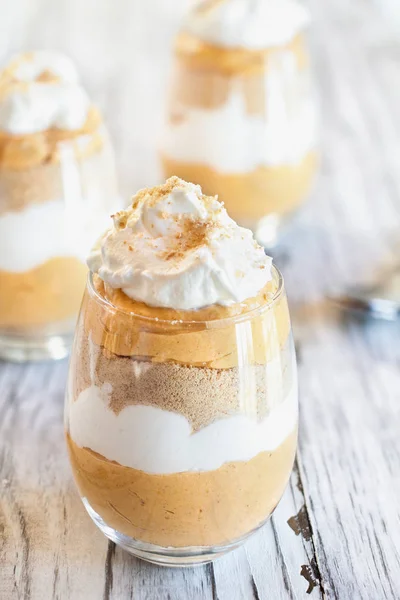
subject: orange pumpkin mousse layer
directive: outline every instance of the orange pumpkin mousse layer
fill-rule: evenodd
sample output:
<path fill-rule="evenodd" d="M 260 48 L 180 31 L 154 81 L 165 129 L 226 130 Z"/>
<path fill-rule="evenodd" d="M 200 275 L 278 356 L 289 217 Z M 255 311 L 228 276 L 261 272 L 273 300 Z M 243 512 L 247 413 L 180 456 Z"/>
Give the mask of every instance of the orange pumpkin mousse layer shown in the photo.
<path fill-rule="evenodd" d="M 249 173 L 238 173 L 234 174 L 222 173 L 208 166 L 200 164 L 187 164 L 172 160 L 165 156 L 163 158 L 164 172 L 168 175 L 172 173 L 178 173 L 183 179 L 196 180 L 205 189 L 218 189 L 220 199 L 225 202 L 228 197 L 229 211 L 233 218 L 239 222 L 253 227 L 256 221 L 267 214 L 279 214 L 283 216 L 296 210 L 303 202 L 309 192 L 317 167 L 317 154 L 313 152 L 307 154 L 298 164 L 269 167 L 262 166 Z"/>
<path fill-rule="evenodd" d="M 249 299 L 245 302 L 227 307 L 215 305 L 195 311 L 182 311 L 163 308 L 157 309 L 132 300 L 119 290 L 113 291 L 95 275 L 93 286 L 97 293 L 120 310 L 110 314 L 108 303 L 98 303 L 95 296 L 86 293 L 84 300 L 84 316 L 86 333 L 91 335 L 91 341 L 120 356 L 148 358 L 157 362 L 170 362 L 202 366 L 218 369 L 236 367 L 240 360 L 240 350 L 236 342 L 237 335 L 242 331 L 244 336 L 250 328 L 253 350 L 251 360 L 253 364 L 262 364 L 277 357 L 287 341 L 291 329 L 286 297 L 281 295 L 270 309 L 260 311 L 252 320 L 241 325 L 228 321 L 225 327 L 216 328 L 211 325 L 219 319 L 238 317 L 246 313 L 250 308 L 256 312 L 272 299 L 277 291 L 277 281 L 270 281 L 257 297 Z M 163 321 L 171 322 L 192 321 L 189 330 L 183 330 L 177 326 L 166 329 Z M 132 315 L 138 315 L 135 321 L 138 325 L 135 336 L 130 335 L 133 320 Z M 149 328 L 148 318 L 153 319 Z"/>
<path fill-rule="evenodd" d="M 50 259 L 42 266 L 25 273 L 23 275 L 0 271 L 0 288 L 2 292 L 0 296 L 0 327 L 10 329 L 17 327 L 31 330 L 36 327 L 67 320 L 78 312 L 87 275 L 87 270 L 84 264 L 73 258 Z M 71 271 L 75 273 L 66 290 L 65 274 Z"/>
<path fill-rule="evenodd" d="M 67 57 L 55 52 L 42 51 L 22 54 L 11 60 L 0 75 L 0 327 L 8 334 L 40 334 L 44 327 L 57 327 L 57 322 L 68 322 L 71 329 L 79 307 L 87 273 L 85 258 L 91 245 L 104 228 L 109 216 L 114 211 L 117 195 L 113 159 L 100 113 L 92 104 L 81 86 L 74 66 Z"/>
<path fill-rule="evenodd" d="M 293 432 L 275 451 L 261 453 L 247 462 L 230 462 L 216 470 L 207 472 L 190 472 L 168 475 L 150 475 L 142 471 L 122 466 L 87 449 L 80 448 L 67 436 L 68 450 L 76 481 L 81 494 L 108 525 L 130 537 L 159 546 L 169 547 L 208 546 L 225 545 L 240 538 L 260 526 L 276 507 L 285 489 L 295 456 L 297 437 Z"/>
<path fill-rule="evenodd" d="M 261 0 L 251 3 L 241 0 L 215 3 L 211 0 L 194 7 L 176 40 L 174 74 L 167 126 L 161 152 L 163 168 L 166 176 L 176 175 L 199 183 L 206 193 L 217 193 L 233 218 L 243 225 L 253 227 L 262 218 L 271 214 L 282 217 L 292 212 L 304 202 L 310 190 L 317 167 L 316 140 L 316 109 L 310 82 L 310 66 L 303 31 L 306 20 L 302 14 L 291 18 L 300 7 L 284 0 L 281 7 Z M 266 25 L 256 41 L 250 38 L 256 27 L 257 12 L 259 21 Z M 242 21 L 234 26 L 238 15 L 242 15 Z M 288 25 L 281 25 L 286 18 Z"/>
<path fill-rule="evenodd" d="M 142 190 L 133 198 L 132 207 L 115 215 L 113 227 L 103 235 L 88 260 L 91 272 L 78 323 L 67 394 L 66 438 L 73 471 L 81 496 L 106 525 L 134 540 L 165 548 L 212 547 L 228 545 L 252 532 L 270 516 L 280 499 L 289 478 L 295 454 L 297 435 L 297 408 L 296 377 L 287 304 L 280 276 L 250 232 L 236 225 L 216 198 L 203 195 L 200 187 L 173 177 L 161 186 Z"/>

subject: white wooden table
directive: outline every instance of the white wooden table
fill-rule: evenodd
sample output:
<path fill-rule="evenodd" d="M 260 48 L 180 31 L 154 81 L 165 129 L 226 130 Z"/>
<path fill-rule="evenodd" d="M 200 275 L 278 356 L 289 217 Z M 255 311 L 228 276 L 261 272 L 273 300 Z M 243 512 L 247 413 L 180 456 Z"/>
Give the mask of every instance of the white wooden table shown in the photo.
<path fill-rule="evenodd" d="M 284 270 L 293 313 L 300 372 L 301 423 L 299 452 L 291 483 L 270 524 L 238 551 L 208 566 L 195 569 L 162 569 L 138 561 L 106 541 L 87 516 L 72 483 L 62 432 L 63 399 L 67 362 L 36 365 L 0 364 L 0 599 L 123 600 L 269 600 L 319 598 L 346 600 L 400 599 L 400 324 L 343 319 L 326 301 L 326 296 L 353 282 L 366 280 L 399 255 L 400 237 L 400 46 L 400 25 L 380 15 L 380 0 L 309 0 L 315 22 L 311 37 L 316 71 L 321 92 L 324 123 L 322 136 L 323 158 L 319 183 L 295 230 L 278 253 L 277 262 Z M 168 58 L 166 50 L 185 1 L 96 0 L 0 0 L 0 55 L 22 47 L 54 47 L 67 50 L 79 62 L 86 80 L 107 115 L 117 147 L 124 192 L 128 193 L 158 180 L 155 146 Z M 149 18 L 155 29 L 149 32 Z"/>

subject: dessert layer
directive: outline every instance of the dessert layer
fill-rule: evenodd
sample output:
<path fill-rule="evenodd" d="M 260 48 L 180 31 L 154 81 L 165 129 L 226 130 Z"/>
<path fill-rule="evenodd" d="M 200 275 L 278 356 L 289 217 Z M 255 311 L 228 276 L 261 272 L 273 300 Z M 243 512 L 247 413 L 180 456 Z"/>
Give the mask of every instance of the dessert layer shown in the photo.
<path fill-rule="evenodd" d="M 78 311 L 87 275 L 87 270 L 84 264 L 75 258 L 54 258 L 34 269 L 21 273 L 11 273 L 0 269 L 0 327 L 18 331 L 19 328 L 33 327 L 45 325 L 75 317 Z"/>
<path fill-rule="evenodd" d="M 272 304 L 273 300 L 278 293 L 278 279 L 274 271 L 272 282 L 268 282 L 260 291 L 256 296 L 247 298 L 244 301 L 227 305 L 213 304 L 197 309 L 186 310 L 151 306 L 142 302 L 136 301 L 128 297 L 122 290 L 113 288 L 109 285 L 104 283 L 96 274 L 93 278 L 94 288 L 98 294 L 115 307 L 128 314 L 132 314 L 148 318 L 161 320 L 186 322 L 191 321 L 198 323 L 243 316 L 250 311 L 261 309 L 268 303 Z"/>
<path fill-rule="evenodd" d="M 287 43 L 291 39 L 308 24 L 309 18 L 308 13 L 302 4 L 293 0 L 254 0 L 250 2 L 246 0 L 208 0 L 198 3 L 185 20 L 183 27 L 184 30 L 201 39 L 216 45 L 230 48 L 237 47 L 249 49 L 260 49 Z"/>
<path fill-rule="evenodd" d="M 312 98 L 299 98 L 289 103 L 284 89 L 273 90 L 273 82 L 269 79 L 266 87 L 270 86 L 271 97 L 267 99 L 265 106 L 265 114 L 248 114 L 245 100 L 241 91 L 232 92 L 223 106 L 212 110 L 186 106 L 177 107 L 179 118 L 169 123 L 163 146 L 163 154 L 176 162 L 200 164 L 210 167 L 224 174 L 247 173 L 263 166 L 297 165 L 316 145 L 316 117 L 315 106 Z"/>
<path fill-rule="evenodd" d="M 175 52 L 180 63 L 189 72 L 201 74 L 202 70 L 207 77 L 216 74 L 226 77 L 239 76 L 244 77 L 261 76 L 267 72 L 271 60 L 276 54 L 283 51 L 292 54 L 295 58 L 297 69 L 302 70 L 309 67 L 309 57 L 303 35 L 298 35 L 287 43 L 275 48 L 265 48 L 258 50 L 252 50 L 237 48 L 225 48 L 204 42 L 195 37 L 185 34 L 181 34 L 176 38 Z M 199 90 L 202 96 L 205 90 Z"/>
<path fill-rule="evenodd" d="M 156 309 L 130 300 L 126 303 L 126 295 L 117 292 L 111 296 L 114 307 L 120 307 L 119 311 L 106 303 L 102 304 L 89 290 L 85 292 L 82 310 L 82 323 L 80 329 L 80 338 L 91 336 L 93 343 L 118 356 L 131 356 L 157 362 L 173 362 L 185 365 L 206 366 L 210 368 L 221 369 L 230 368 L 244 363 L 262 365 L 278 356 L 287 341 L 290 331 L 290 321 L 286 297 L 282 294 L 274 302 L 258 315 L 246 319 L 245 314 L 252 308 L 263 307 L 258 297 L 247 303 L 226 307 L 214 306 L 196 311 L 174 311 L 170 309 Z M 214 328 L 212 320 L 243 315 L 243 322 L 229 321 Z M 271 292 L 265 291 L 261 298 L 264 304 L 270 302 L 275 290 L 276 282 L 271 283 Z M 108 299 L 101 281 L 97 279 L 94 284 L 100 296 Z M 184 322 L 191 321 L 190 325 Z"/>
<path fill-rule="evenodd" d="M 16 135 L 0 130 L 0 170 L 16 171 L 18 175 L 28 169 L 41 165 L 45 166 L 64 161 L 69 158 L 79 160 L 100 151 L 104 144 L 104 133 L 100 114 L 96 108 L 91 107 L 84 123 L 76 130 L 66 130 L 52 128 L 30 134 Z"/>
<path fill-rule="evenodd" d="M 232 217 L 239 222 L 248 225 L 266 215 L 272 213 L 285 214 L 291 212 L 301 204 L 309 193 L 317 168 L 317 155 L 311 151 L 298 164 L 264 167 L 260 167 L 248 173 L 226 174 L 205 165 L 197 163 L 190 164 L 173 160 L 163 155 L 163 169 L 166 176 L 176 172 L 181 178 L 197 180 L 205 191 L 212 190 L 217 192 L 220 200 L 224 202 Z"/>
<path fill-rule="evenodd" d="M 79 85 L 77 73 L 71 61 L 66 57 L 58 53 L 41 51 L 22 54 L 13 59 L 0 74 L 0 129 L 12 135 L 27 135 L 52 129 L 71 131 L 81 130 L 87 121 L 91 103 L 84 89 Z"/>
<path fill-rule="evenodd" d="M 166 547 L 209 546 L 230 542 L 253 530 L 269 516 L 279 501 L 289 478 L 295 454 L 297 433 L 293 432 L 274 452 L 263 452 L 248 462 L 236 462 L 227 464 L 217 470 L 204 472 L 190 472 L 171 475 L 152 475 L 112 462 L 89 450 L 81 448 L 67 435 L 68 448 L 75 478 L 81 494 L 108 525 L 125 534 L 139 540 Z"/>
<path fill-rule="evenodd" d="M 117 414 L 110 409 L 110 396 L 113 384 L 104 384 L 102 388 L 92 386 L 81 392 L 75 402 L 69 402 L 69 432 L 72 439 L 79 447 L 89 449 L 121 465 L 153 474 L 169 474 L 190 471 L 213 471 L 230 462 L 247 461 L 262 452 L 271 452 L 278 448 L 297 426 L 297 387 L 293 386 L 286 398 L 276 402 L 261 421 L 257 421 L 255 401 L 255 390 L 248 396 L 249 390 L 243 390 L 241 414 L 229 415 L 225 416 L 193 433 L 190 422 L 181 414 L 142 404 L 127 405 Z M 204 386 L 201 390 L 204 398 L 208 389 Z M 155 388 L 153 393 L 162 395 L 163 391 Z M 186 402 L 193 403 L 192 399 L 188 397 Z M 247 412 L 246 399 L 250 405 Z M 273 392 L 270 397 L 276 400 Z"/>
<path fill-rule="evenodd" d="M 90 218 L 106 210 L 109 216 L 116 210 L 120 209 L 117 186 L 113 153 L 105 131 L 103 129 L 99 132 L 101 144 L 96 143 L 97 136 L 84 136 L 79 138 L 72 144 L 61 145 L 59 149 L 59 160 L 55 162 L 46 162 L 20 169 L 8 168 L 4 164 L 0 166 L 0 216 L 4 213 L 21 211 L 30 205 L 63 199 L 66 207 L 75 211 L 75 221 L 78 227 L 82 219 L 82 211 L 87 210 L 91 213 Z M 109 221 L 101 227 L 105 228 Z M 93 243 L 94 239 L 88 242 Z"/>
<path fill-rule="evenodd" d="M 271 53 L 265 65 L 265 72 L 251 75 L 240 73 L 234 76 L 220 73 L 188 64 L 183 66 L 179 62 L 175 80 L 174 95 L 171 102 L 170 122 L 167 126 L 162 146 L 164 154 L 175 161 L 207 165 L 222 173 L 246 173 L 260 166 L 295 165 L 309 152 L 315 148 L 317 137 L 317 115 L 314 96 L 311 87 L 309 70 L 299 67 L 298 50 L 282 49 Z"/>
<path fill-rule="evenodd" d="M 76 210 L 86 213 L 89 200 L 81 200 L 81 204 L 78 208 L 75 203 L 71 207 L 62 199 L 58 199 L 39 204 L 28 205 L 25 209 L 15 212 L 0 213 L 0 271 L 23 274 L 32 270 L 52 259 L 63 258 L 75 258 L 84 264 L 86 256 L 92 244 L 105 228 L 109 220 L 109 211 L 100 208 L 94 218 L 82 218 L 76 221 Z"/>
<path fill-rule="evenodd" d="M 179 414 L 185 417 L 189 423 L 192 431 L 197 431 L 217 420 L 243 412 L 260 422 L 267 416 L 269 411 L 285 399 L 296 382 L 296 373 L 293 358 L 292 340 L 290 339 L 277 357 L 263 365 L 250 365 L 241 368 L 219 369 L 183 365 L 116 356 L 84 338 L 77 337 L 75 352 L 71 365 L 75 375 L 69 384 L 69 397 L 73 403 L 89 388 L 94 386 L 99 390 L 105 389 L 107 393 L 107 407 L 118 416 L 122 410 L 132 405 L 150 406 Z"/>
<path fill-rule="evenodd" d="M 76 258 L 83 263 L 92 245 L 109 224 L 111 214 L 120 208 L 115 175 L 114 162 L 109 143 L 105 143 L 102 147 L 97 149 L 86 147 L 87 155 L 78 160 L 72 148 L 64 148 L 62 163 L 46 163 L 19 171 L 0 168 L 0 270 L 16 273 L 27 272 L 54 258 Z"/>
<path fill-rule="evenodd" d="M 272 261 L 255 241 L 251 232 L 238 226 L 228 215 L 222 204 L 214 197 L 206 197 L 199 186 L 171 177 L 165 184 L 152 188 L 143 189 L 136 194 L 130 208 L 115 215 L 113 227 L 104 234 L 88 258 L 89 269 L 95 273 L 112 289 L 120 290 L 130 299 L 155 307 L 186 311 L 195 310 L 212 305 L 230 306 L 254 297 L 272 280 L 271 265 Z"/>
<path fill-rule="evenodd" d="M 199 164 L 210 167 L 223 174 L 245 174 L 263 166 L 297 165 L 316 145 L 316 116 L 314 102 L 310 99 L 306 102 L 300 101 L 295 110 L 291 107 L 285 110 L 284 100 L 279 104 L 280 91 L 275 100 L 266 105 L 267 116 L 247 114 L 243 96 L 238 92 L 231 95 L 224 106 L 213 110 L 183 107 L 179 111 L 179 119 L 169 124 L 163 147 L 163 154 L 176 162 Z"/>

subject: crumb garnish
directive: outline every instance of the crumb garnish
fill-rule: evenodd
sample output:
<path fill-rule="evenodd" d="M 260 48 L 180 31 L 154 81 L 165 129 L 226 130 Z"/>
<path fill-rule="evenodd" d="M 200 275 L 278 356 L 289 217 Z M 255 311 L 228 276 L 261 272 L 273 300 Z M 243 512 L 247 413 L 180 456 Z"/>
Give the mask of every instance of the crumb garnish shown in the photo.
<path fill-rule="evenodd" d="M 204 0 L 195 10 L 196 14 L 204 15 L 212 11 L 218 7 L 219 6 L 225 3 L 228 0 Z"/>
<path fill-rule="evenodd" d="M 128 215 L 126 211 L 120 211 L 113 215 L 112 216 L 116 230 L 120 230 L 126 228 L 127 223 L 128 219 Z"/>
<path fill-rule="evenodd" d="M 175 235 L 175 244 L 171 247 L 159 253 L 160 258 L 162 258 L 167 261 L 173 259 L 183 259 L 187 254 L 192 252 L 202 246 L 207 245 L 209 237 L 210 231 L 215 228 L 216 224 L 215 222 L 204 221 L 200 219 L 185 218 L 181 220 L 182 231 Z"/>
<path fill-rule="evenodd" d="M 49 70 L 47 69 L 43 71 L 36 77 L 35 81 L 41 83 L 56 83 L 60 81 L 60 78 Z"/>

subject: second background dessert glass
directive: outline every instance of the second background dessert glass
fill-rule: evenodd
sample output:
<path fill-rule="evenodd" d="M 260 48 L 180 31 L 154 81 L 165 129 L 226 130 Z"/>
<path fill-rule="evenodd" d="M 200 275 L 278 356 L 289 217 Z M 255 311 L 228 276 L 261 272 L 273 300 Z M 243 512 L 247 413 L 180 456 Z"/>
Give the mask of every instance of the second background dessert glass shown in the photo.
<path fill-rule="evenodd" d="M 270 247 L 275 244 L 282 227 L 305 200 L 310 190 L 317 166 L 317 112 L 309 56 L 303 32 L 309 18 L 303 7 L 291 0 L 219 0 L 209 0 L 198 4 L 188 16 L 176 40 L 167 125 L 161 151 L 165 176 L 177 175 L 182 178 L 199 182 L 206 193 L 217 193 L 234 219 L 243 226 L 253 230 L 259 242 Z"/>

